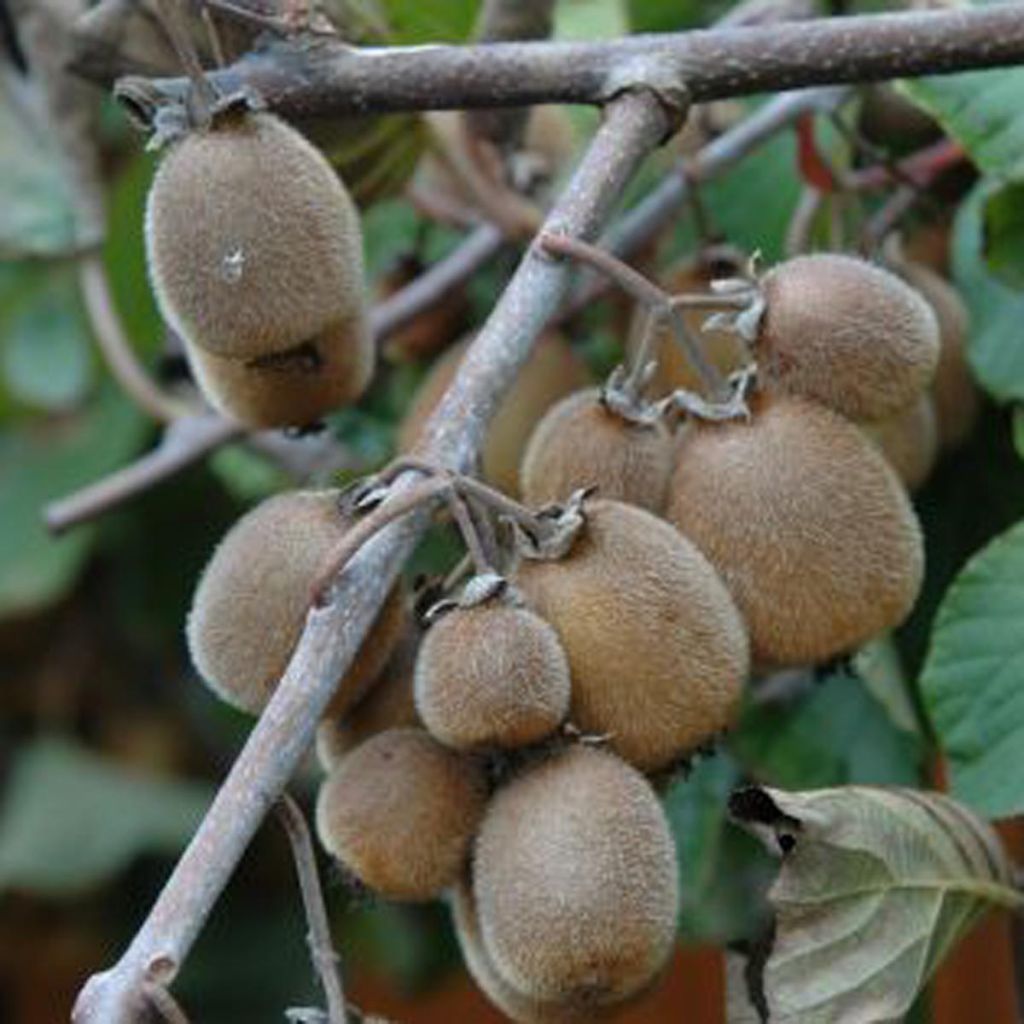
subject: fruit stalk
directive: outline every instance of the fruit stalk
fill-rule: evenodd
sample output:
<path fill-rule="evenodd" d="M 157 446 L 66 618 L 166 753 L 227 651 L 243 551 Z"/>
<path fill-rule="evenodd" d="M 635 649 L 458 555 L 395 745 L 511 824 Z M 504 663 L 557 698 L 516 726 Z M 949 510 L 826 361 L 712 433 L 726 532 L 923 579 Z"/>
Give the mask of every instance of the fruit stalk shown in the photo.
<path fill-rule="evenodd" d="M 390 525 L 356 554 L 336 583 L 331 603 L 311 611 L 289 667 L 193 838 L 138 933 L 117 965 L 90 978 L 77 999 L 73 1017 L 76 1024 L 128 1024 L 136 1019 L 146 982 L 171 983 L 254 833 L 309 747 L 337 679 L 346 671 L 424 527 L 426 516 L 415 514 Z M 425 431 L 424 456 L 462 472 L 470 467 L 483 442 L 486 427 L 549 316 L 566 291 L 570 268 L 529 250 L 474 343 Z M 604 121 L 569 184 L 547 218 L 546 229 L 589 239 L 595 236 L 640 162 L 661 140 L 670 126 L 664 103 L 649 90 L 626 91 L 608 105 Z M 401 494 L 406 477 L 394 489 Z"/>

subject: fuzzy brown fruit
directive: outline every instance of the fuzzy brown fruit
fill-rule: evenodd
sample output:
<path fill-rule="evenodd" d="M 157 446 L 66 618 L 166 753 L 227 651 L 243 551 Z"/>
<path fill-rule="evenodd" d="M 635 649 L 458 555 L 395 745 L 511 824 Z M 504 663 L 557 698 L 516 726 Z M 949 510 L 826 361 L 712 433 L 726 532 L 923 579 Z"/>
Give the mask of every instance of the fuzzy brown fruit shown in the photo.
<path fill-rule="evenodd" d="M 650 785 L 642 775 L 608 752 L 578 745 L 526 770 L 493 798 L 478 834 L 473 863 L 473 884 L 483 943 L 498 975 L 514 989 L 542 1002 L 554 1002 L 580 1008 L 609 1006 L 639 993 L 655 979 L 673 949 L 679 896 L 674 845 L 665 815 Z"/>
<path fill-rule="evenodd" d="M 186 636 L 193 663 L 205 682 L 225 701 L 247 712 L 258 713 L 265 705 L 287 665 L 302 629 L 310 603 L 311 587 L 329 551 L 351 526 L 351 519 L 341 511 L 338 491 L 299 491 L 274 495 L 248 512 L 224 536 L 202 574 L 187 619 Z M 394 589 L 346 675 L 342 679 L 331 707 L 337 714 L 359 699 L 387 661 L 403 628 L 405 616 L 400 590 Z"/>
<path fill-rule="evenodd" d="M 425 634 L 415 669 L 415 696 L 417 710 L 427 729 L 441 742 L 458 749 L 516 748 L 532 744 L 551 734 L 566 717 L 570 699 L 570 677 L 567 659 L 555 630 L 535 613 L 495 597 L 472 607 L 457 607 L 440 618 Z"/>
<path fill-rule="evenodd" d="M 793 393 L 814 399 L 857 421 L 872 421 L 888 417 L 911 405 L 930 383 L 940 359 L 938 325 L 930 306 L 921 296 L 892 273 L 859 259 L 839 254 L 823 253 L 789 259 L 769 272 L 762 281 L 766 306 L 755 346 L 763 387 L 768 391 Z"/>
<path fill-rule="evenodd" d="M 415 705 L 413 682 L 414 667 L 421 640 L 421 632 L 418 626 L 408 623 L 387 663 L 361 699 L 341 714 L 328 714 L 318 727 L 315 746 L 318 761 L 325 774 L 329 773 L 346 754 L 371 737 L 389 729 L 422 726 Z"/>
<path fill-rule="evenodd" d="M 899 272 L 910 285 L 921 293 L 935 312 L 939 328 L 941 348 L 938 365 L 932 384 L 932 391 L 940 444 L 946 448 L 955 448 L 964 442 L 975 424 L 980 407 L 980 396 L 971 374 L 966 357 L 966 349 L 969 333 L 969 313 L 955 288 L 931 268 L 918 263 L 908 262 L 899 266 Z"/>
<path fill-rule="evenodd" d="M 316 809 L 316 829 L 322 845 L 365 886 L 391 899 L 416 901 L 432 899 L 457 880 L 465 865 L 486 804 L 487 792 L 481 765 L 439 744 L 422 729 L 394 729 L 378 734 L 356 748 L 336 766 L 319 790 Z"/>
<path fill-rule="evenodd" d="M 335 346 L 328 331 L 315 343 L 284 353 L 246 362 L 217 356 L 185 340 L 185 350 L 195 381 L 210 404 L 224 415 L 254 429 L 309 425 L 336 409 L 356 399 L 368 383 L 373 371 L 373 354 L 344 343 Z"/>
<path fill-rule="evenodd" d="M 925 393 L 912 407 L 887 419 L 865 427 L 866 433 L 882 452 L 909 492 L 913 493 L 923 485 L 934 466 L 938 456 L 939 439 L 934 404 L 931 396 Z"/>
<path fill-rule="evenodd" d="M 668 506 L 668 518 L 704 552 L 725 580 L 747 622 L 754 662 L 767 667 L 818 663 L 852 650 L 871 637 L 900 623 L 912 609 L 924 573 L 921 530 L 902 486 L 883 457 L 856 426 L 822 406 L 789 395 L 756 400 L 750 422 L 693 425 L 681 438 Z"/>
<path fill-rule="evenodd" d="M 483 475 L 490 483 L 509 494 L 518 493 L 519 469 L 524 450 L 535 425 L 549 407 L 565 395 L 587 384 L 590 379 L 586 366 L 561 335 L 549 331 L 540 337 L 489 426 L 481 458 Z M 467 339 L 449 350 L 434 363 L 403 420 L 398 432 L 398 447 L 401 452 L 410 452 L 419 440 L 422 429 L 452 380 L 469 343 Z"/>
<path fill-rule="evenodd" d="M 697 547 L 662 520 L 640 508 L 615 501 L 595 499 L 584 502 L 585 526 L 566 557 L 559 560 L 523 560 L 515 581 L 537 612 L 556 628 L 568 656 L 573 686 L 570 720 L 585 732 L 608 735 L 610 747 L 641 770 L 657 771 L 710 740 L 733 722 L 748 667 L 748 642 L 742 620 L 721 578 Z"/>
<path fill-rule="evenodd" d="M 270 113 L 237 111 L 219 115 L 210 129 L 192 131 L 173 144 L 162 161 L 149 194 L 146 215 L 147 254 L 152 282 L 163 316 L 181 337 L 215 355 L 242 360 L 264 357 L 330 338 L 333 346 L 371 347 L 365 311 L 361 233 L 357 214 L 347 192 L 321 153 L 285 122 Z"/>
<path fill-rule="evenodd" d="M 546 1002 L 534 999 L 518 991 L 499 974 L 484 945 L 471 880 L 463 876 L 451 890 L 450 899 L 454 929 L 466 968 L 480 989 L 499 1010 L 518 1024 L 586 1024 L 595 1018 L 595 1010 L 590 1007 L 579 1007 L 558 1002 Z"/>
<path fill-rule="evenodd" d="M 673 461 L 673 441 L 667 428 L 661 421 L 638 423 L 623 418 L 605 404 L 598 389 L 586 389 L 568 396 L 550 408 L 535 429 L 527 446 L 520 473 L 520 491 L 525 502 L 537 506 L 566 499 L 577 489 L 595 486 L 602 497 L 625 501 L 659 513 L 663 509 Z"/>

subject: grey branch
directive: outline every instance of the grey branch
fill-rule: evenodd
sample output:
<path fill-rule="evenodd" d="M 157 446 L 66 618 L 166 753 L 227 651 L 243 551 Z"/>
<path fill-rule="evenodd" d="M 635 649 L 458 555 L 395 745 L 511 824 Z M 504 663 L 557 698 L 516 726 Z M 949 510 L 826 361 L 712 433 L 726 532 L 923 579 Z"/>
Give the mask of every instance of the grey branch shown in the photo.
<path fill-rule="evenodd" d="M 333 40 L 279 40 L 211 76 L 221 93 L 251 89 L 272 108 L 291 118 L 417 110 L 521 106 L 542 103 L 601 104 L 628 86 L 642 84 L 657 88 L 664 82 L 684 83 L 693 102 L 825 84 L 871 81 L 1024 62 L 1024 4 L 1014 3 L 951 11 L 849 17 L 634 37 L 602 42 L 519 42 L 458 46 L 436 45 L 401 48 L 355 48 Z M 183 97 L 185 79 L 146 80 L 124 79 L 118 94 L 138 112 L 152 111 L 152 103 Z"/>
<path fill-rule="evenodd" d="M 129 948 L 115 966 L 89 980 L 78 997 L 73 1017 L 76 1024 L 131 1024 L 142 986 L 156 972 L 169 982 L 179 968 L 262 819 L 282 791 L 313 738 L 315 727 L 426 523 L 420 513 L 391 524 L 364 547 L 342 572 L 329 604 L 312 610 L 287 670 L 199 828 Z M 459 471 L 471 468 L 481 447 L 487 425 L 529 353 L 532 344 L 566 290 L 570 268 L 530 249 L 461 364 L 458 374 L 427 425 L 426 442 L 420 454 Z M 629 91 L 608 106 L 604 121 L 565 192 L 546 219 L 546 230 L 592 240 L 641 160 L 671 128 L 665 108 L 651 93 Z M 395 485 L 399 493 L 411 478 L 403 477 Z"/>

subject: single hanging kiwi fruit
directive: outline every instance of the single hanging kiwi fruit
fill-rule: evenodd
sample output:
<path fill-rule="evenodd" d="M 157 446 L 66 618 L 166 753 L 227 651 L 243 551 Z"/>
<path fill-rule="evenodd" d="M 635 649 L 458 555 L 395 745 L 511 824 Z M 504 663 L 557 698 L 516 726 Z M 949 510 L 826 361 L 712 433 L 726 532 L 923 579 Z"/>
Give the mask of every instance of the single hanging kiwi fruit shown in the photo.
<path fill-rule="evenodd" d="M 921 585 L 924 559 L 921 531 L 906 494 L 887 461 L 855 425 L 821 405 L 793 396 L 755 396 L 749 421 L 692 424 L 681 437 L 668 505 L 668 518 L 705 553 L 727 584 L 748 625 L 754 663 L 767 668 L 818 663 L 851 651 L 876 634 L 898 625 L 911 610 Z"/>
<path fill-rule="evenodd" d="M 232 107 L 215 114 L 210 128 L 192 130 L 172 143 L 157 172 L 146 205 L 146 242 L 150 277 L 163 318 L 195 350 L 210 355 L 197 374 L 204 382 L 215 379 L 223 359 L 246 365 L 303 360 L 308 383 L 321 376 L 318 388 L 311 387 L 308 408 L 288 407 L 284 425 L 307 423 L 360 395 L 373 372 L 374 350 L 366 316 L 361 233 L 358 217 L 347 192 L 321 153 L 285 122 L 271 114 Z M 222 382 L 212 398 L 225 411 L 239 383 Z M 269 413 L 254 418 L 241 403 L 239 420 L 271 419 Z"/>
<path fill-rule="evenodd" d="M 244 515 L 224 536 L 199 580 L 187 621 L 186 636 L 193 663 L 207 685 L 225 701 L 252 714 L 262 710 L 285 669 L 301 633 L 310 602 L 310 588 L 331 549 L 352 525 L 352 519 L 342 510 L 339 490 L 286 492 L 267 499 Z M 360 698 L 384 666 L 402 632 L 406 618 L 400 589 L 395 587 L 340 685 L 331 707 L 338 714 Z"/>
<path fill-rule="evenodd" d="M 376 893 L 391 899 L 417 901 L 433 899 L 457 880 L 467 863 L 471 844 L 485 809 L 487 791 L 482 764 L 447 748 L 420 729 L 392 729 L 372 737 L 341 760 L 321 786 L 316 805 L 316 829 L 322 844 L 356 879 Z"/>
<path fill-rule="evenodd" d="M 966 358 L 966 350 L 969 334 L 969 314 L 957 290 L 945 279 L 929 267 L 916 262 L 905 262 L 898 266 L 900 275 L 928 301 L 936 315 L 940 337 L 940 354 L 931 392 L 935 407 L 939 441 L 943 448 L 955 448 L 964 442 L 975 424 L 980 407 L 980 395 L 972 377 Z"/>
<path fill-rule="evenodd" d="M 865 426 L 865 432 L 882 452 L 908 491 L 914 493 L 925 483 L 938 458 L 939 438 L 934 403 L 930 394 L 924 394 L 910 407 L 892 417 Z"/>
<path fill-rule="evenodd" d="M 441 742 L 462 750 L 515 749 L 541 740 L 555 731 L 568 713 L 571 687 L 568 660 L 554 628 L 525 606 L 499 577 L 477 577 L 472 582 L 494 580 L 494 584 L 478 598 L 465 597 L 430 626 L 424 638 L 415 667 L 415 696 L 417 710 L 426 728 Z"/>
<path fill-rule="evenodd" d="M 673 461 L 673 444 L 670 432 L 662 421 L 652 418 L 643 420 L 628 418 L 609 406 L 601 390 L 594 388 L 575 392 L 551 407 L 537 425 L 526 448 L 520 473 L 520 490 L 525 503 L 537 506 L 567 499 L 573 491 L 594 486 L 601 496 L 635 504 L 657 513 L 663 509 Z"/>
<path fill-rule="evenodd" d="M 733 600 L 712 565 L 690 540 L 646 510 L 614 500 L 588 499 L 582 503 L 583 526 L 565 557 L 556 559 L 523 558 L 514 580 L 538 613 L 555 627 L 568 657 L 572 679 L 571 722 L 585 732 L 607 736 L 611 749 L 644 771 L 659 771 L 713 738 L 733 722 L 748 669 L 748 643 L 745 628 Z"/>
<path fill-rule="evenodd" d="M 498 976 L 513 989 L 536 1001 L 596 1010 L 627 999 L 648 988 L 668 960 L 674 944 L 679 898 L 675 848 L 665 815 L 650 784 L 643 776 L 611 753 L 578 744 L 526 770 L 494 795 L 478 833 L 473 860 L 473 889 L 484 947 Z"/>
<path fill-rule="evenodd" d="M 547 409 L 562 397 L 589 383 L 590 377 L 585 364 L 560 333 L 547 332 L 539 338 L 515 382 L 509 389 L 488 429 L 481 457 L 482 472 L 487 482 L 513 496 L 518 492 L 519 468 L 530 434 Z M 443 354 L 432 366 L 399 427 L 397 443 L 400 452 L 410 452 L 418 442 L 423 428 L 454 377 L 471 339 L 466 339 Z"/>
<path fill-rule="evenodd" d="M 769 392 L 785 392 L 811 398 L 855 420 L 874 421 L 897 413 L 911 404 L 930 384 L 939 360 L 939 330 L 934 313 L 922 296 L 893 273 L 862 260 L 841 254 L 821 253 L 793 258 L 773 268 L 762 280 L 765 307 L 754 346 L 762 387 Z"/>

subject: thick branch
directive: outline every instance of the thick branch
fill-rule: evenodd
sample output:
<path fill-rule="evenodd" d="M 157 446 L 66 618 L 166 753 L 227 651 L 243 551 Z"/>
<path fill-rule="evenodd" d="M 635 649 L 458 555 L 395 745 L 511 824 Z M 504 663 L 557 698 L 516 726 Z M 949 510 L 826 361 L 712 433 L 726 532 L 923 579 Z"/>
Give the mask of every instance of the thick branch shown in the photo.
<path fill-rule="evenodd" d="M 290 117 L 378 113 L 413 110 L 519 106 L 546 103 L 601 104 L 628 85 L 684 81 L 694 102 L 827 83 L 863 82 L 1024 62 L 1024 5 L 1018 3 L 952 11 L 853 17 L 625 38 L 613 41 L 580 43 L 540 42 L 360 49 L 332 41 L 279 41 L 212 76 L 222 93 L 252 88 L 273 108 Z M 129 79 L 122 82 L 122 95 L 144 105 L 156 94 L 176 99 L 184 95 L 185 79 L 142 83 L 142 92 L 129 95 Z"/>
<path fill-rule="evenodd" d="M 77 1001 L 73 1019 L 79 1024 L 130 1024 L 146 978 L 172 979 L 260 823 L 312 741 L 316 725 L 424 526 L 421 514 L 390 525 L 362 549 L 343 572 L 329 604 L 311 611 L 289 667 L 204 819 L 134 941 L 116 966 L 90 979 Z M 566 289 L 569 268 L 530 249 L 463 360 L 455 379 L 428 423 L 423 455 L 458 470 L 469 469 L 479 452 L 487 425 L 528 355 L 533 342 Z M 546 230 L 593 239 L 638 163 L 669 129 L 664 108 L 649 92 L 627 93 L 609 106 L 605 120 L 566 191 L 547 218 Z"/>

